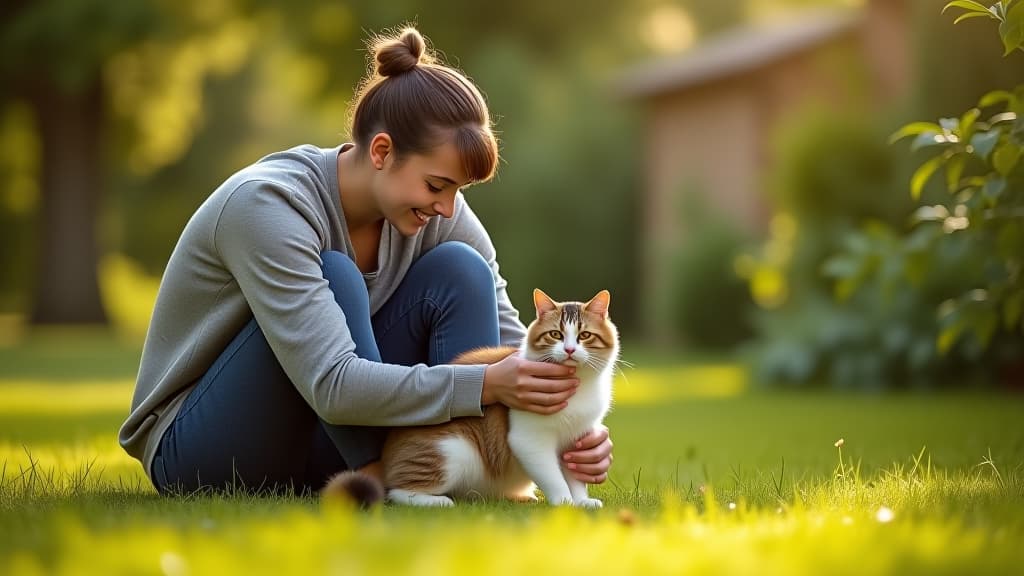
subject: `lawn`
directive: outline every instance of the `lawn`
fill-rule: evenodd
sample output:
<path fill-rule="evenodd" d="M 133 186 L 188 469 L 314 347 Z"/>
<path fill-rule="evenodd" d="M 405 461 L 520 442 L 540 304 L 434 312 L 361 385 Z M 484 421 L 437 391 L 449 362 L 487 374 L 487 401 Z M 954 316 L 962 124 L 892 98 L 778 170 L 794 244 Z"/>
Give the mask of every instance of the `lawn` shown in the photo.
<path fill-rule="evenodd" d="M 245 496 L 167 499 L 156 496 L 138 465 L 116 447 L 116 430 L 128 406 L 136 349 L 109 340 L 78 336 L 24 343 L 0 352 L 0 574 L 200 574 L 503 573 L 902 574 L 1021 573 L 1024 567 L 1024 397 L 974 393 L 870 396 L 752 392 L 739 366 L 710 362 L 640 366 L 618 380 L 617 404 L 610 418 L 616 457 L 610 481 L 593 491 L 607 506 L 599 512 L 549 508 L 543 505 L 469 504 L 446 510 L 421 510 L 390 507 L 362 513 L 308 499 L 256 498 Z"/>

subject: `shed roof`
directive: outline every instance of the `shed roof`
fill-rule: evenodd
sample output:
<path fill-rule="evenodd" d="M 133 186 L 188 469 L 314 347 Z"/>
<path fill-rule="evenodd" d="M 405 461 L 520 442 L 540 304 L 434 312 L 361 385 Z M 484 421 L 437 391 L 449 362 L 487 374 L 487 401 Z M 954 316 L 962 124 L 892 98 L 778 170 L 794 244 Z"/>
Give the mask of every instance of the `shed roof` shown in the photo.
<path fill-rule="evenodd" d="M 817 10 L 805 12 L 781 22 L 767 25 L 749 25 L 735 28 L 698 44 L 694 48 L 683 53 L 642 63 L 626 70 L 617 80 L 616 92 L 628 98 L 642 98 L 656 96 L 667 92 L 682 91 L 695 86 L 722 80 L 756 69 L 839 36 L 858 27 L 862 19 L 861 12 L 848 10 Z"/>

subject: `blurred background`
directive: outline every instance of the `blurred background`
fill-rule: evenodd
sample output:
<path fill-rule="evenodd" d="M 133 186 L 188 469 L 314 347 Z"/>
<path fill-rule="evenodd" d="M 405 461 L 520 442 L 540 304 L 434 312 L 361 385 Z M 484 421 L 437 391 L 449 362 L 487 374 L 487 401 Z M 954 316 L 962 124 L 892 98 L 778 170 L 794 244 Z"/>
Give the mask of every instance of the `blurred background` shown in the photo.
<path fill-rule="evenodd" d="M 1024 53 L 1003 54 L 998 34 L 982 18 L 955 25 L 938 0 L 533 0 L 487 5 L 461 0 L 368 2 L 334 0 L 6 1 L 0 9 L 0 357 L 5 374 L 38 373 L 53 359 L 90 367 L 90 374 L 132 372 L 136 365 L 161 274 L 181 230 L 196 207 L 230 174 L 272 151 L 307 143 L 328 147 L 346 140 L 349 100 L 366 67 L 367 36 L 412 21 L 450 63 L 466 72 L 487 96 L 501 136 L 503 161 L 496 181 L 469 189 L 468 199 L 492 234 L 514 303 L 529 319 L 534 286 L 559 299 L 586 299 L 605 287 L 613 293 L 612 316 L 625 335 L 625 359 L 641 364 L 700 357 L 740 363 L 755 385 L 857 388 L 1024 387 L 1024 344 L 1019 317 L 1024 291 L 992 303 L 985 297 L 1001 279 L 989 263 L 991 235 L 969 234 L 954 221 L 914 223 L 920 205 L 952 204 L 938 175 L 913 199 L 909 182 L 928 153 L 888 139 L 907 122 L 960 116 L 989 91 L 1024 83 Z M 1000 238 L 1002 249 L 1024 254 L 1020 217 Z M 1010 164 L 1006 179 L 1019 196 L 1021 167 Z M 556 246 L 581 246 L 570 259 Z M 1009 286 L 1020 288 L 1019 267 Z"/>

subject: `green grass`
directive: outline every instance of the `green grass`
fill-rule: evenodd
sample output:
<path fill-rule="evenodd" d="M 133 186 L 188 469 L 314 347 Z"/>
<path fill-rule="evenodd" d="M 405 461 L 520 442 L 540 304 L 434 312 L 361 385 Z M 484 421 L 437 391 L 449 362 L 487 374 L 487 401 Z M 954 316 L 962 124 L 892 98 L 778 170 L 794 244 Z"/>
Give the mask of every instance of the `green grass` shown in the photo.
<path fill-rule="evenodd" d="M 278 573 L 507 573 L 906 574 L 1015 573 L 1024 563 L 1024 397 L 969 394 L 865 396 L 791 393 L 775 395 L 747 392 L 742 370 L 728 363 L 663 365 L 632 370 L 618 384 L 618 403 L 608 421 L 616 447 L 611 480 L 593 491 L 607 506 L 594 513 L 532 505 L 473 503 L 442 511 L 386 507 L 365 514 L 308 499 L 231 497 L 162 498 L 155 495 L 138 465 L 116 447 L 116 432 L 127 408 L 137 349 L 103 340 L 78 347 L 73 337 L 62 341 L 77 352 L 57 355 L 47 341 L 0 352 L 0 574 L 69 573 L 125 574 Z"/>

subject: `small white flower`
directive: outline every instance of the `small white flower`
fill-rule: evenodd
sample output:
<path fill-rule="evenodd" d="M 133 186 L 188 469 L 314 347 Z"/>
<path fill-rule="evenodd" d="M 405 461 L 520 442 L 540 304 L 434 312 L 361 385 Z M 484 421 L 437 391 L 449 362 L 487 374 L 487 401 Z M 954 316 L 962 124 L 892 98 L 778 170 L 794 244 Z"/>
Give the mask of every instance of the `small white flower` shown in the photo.
<path fill-rule="evenodd" d="M 736 508 L 736 504 L 735 502 L 732 502 L 728 503 L 728 508 L 731 510 L 735 510 Z"/>
<path fill-rule="evenodd" d="M 845 442 L 846 441 L 842 438 L 839 438 L 834 444 L 834 446 L 838 448 L 843 446 Z"/>

